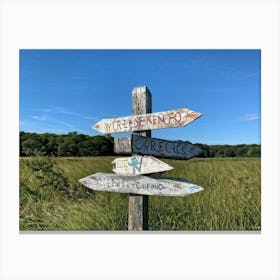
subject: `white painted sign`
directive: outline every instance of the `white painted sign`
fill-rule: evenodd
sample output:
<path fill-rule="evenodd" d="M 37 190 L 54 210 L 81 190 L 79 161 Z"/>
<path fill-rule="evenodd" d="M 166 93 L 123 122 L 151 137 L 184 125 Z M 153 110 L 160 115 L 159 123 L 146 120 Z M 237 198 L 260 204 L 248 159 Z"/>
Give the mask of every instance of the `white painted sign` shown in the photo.
<path fill-rule="evenodd" d="M 177 127 L 180 126 L 185 126 L 201 116 L 201 114 L 188 109 L 182 109 L 168 111 L 148 114 L 146 114 L 129 116 L 112 119 L 103 119 L 93 126 L 92 128 L 97 130 L 102 133 L 109 134 L 114 133 L 127 132 L 148 130 Z"/>
<path fill-rule="evenodd" d="M 113 166 L 113 172 L 117 174 L 124 175 L 132 175 L 147 174 L 164 172 L 173 169 L 173 167 L 172 167 L 164 162 L 163 162 L 156 158 L 151 156 L 131 156 L 133 157 L 117 158 L 112 162 Z"/>
<path fill-rule="evenodd" d="M 185 196 L 196 193 L 203 190 L 202 187 L 191 183 L 184 180 L 164 179 L 160 179 L 152 178 L 142 175 L 136 175 L 124 176 L 116 174 L 102 173 L 96 173 L 84 178 L 79 180 L 80 183 L 93 190 L 100 191 L 116 192 L 125 193 L 132 193 L 144 195 L 174 196 Z"/>

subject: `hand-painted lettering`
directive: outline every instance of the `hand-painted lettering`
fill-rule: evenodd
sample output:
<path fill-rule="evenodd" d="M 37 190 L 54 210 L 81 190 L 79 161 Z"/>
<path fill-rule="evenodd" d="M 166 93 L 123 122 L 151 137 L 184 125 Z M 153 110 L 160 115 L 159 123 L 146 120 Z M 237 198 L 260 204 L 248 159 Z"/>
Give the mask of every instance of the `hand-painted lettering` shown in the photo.
<path fill-rule="evenodd" d="M 134 175 L 137 174 L 136 171 L 139 173 L 141 173 L 141 171 L 142 161 L 143 157 L 140 158 L 140 161 L 138 161 L 136 157 L 131 157 L 131 159 L 129 163 L 127 164 L 133 167 L 133 173 Z"/>
<path fill-rule="evenodd" d="M 175 116 L 175 120 L 178 122 L 181 122 L 181 113 L 180 112 L 176 112 Z"/>
<path fill-rule="evenodd" d="M 122 125 L 124 128 L 125 129 L 129 128 L 127 126 L 127 120 L 124 119 L 122 123 Z"/>
<path fill-rule="evenodd" d="M 156 142 L 152 140 L 151 141 L 151 149 L 152 151 L 156 151 L 155 148 Z"/>
<path fill-rule="evenodd" d="M 110 122 L 106 123 L 105 124 L 105 128 L 107 132 L 111 130 L 112 123 Z"/>
<path fill-rule="evenodd" d="M 163 123 L 164 123 L 164 116 L 162 113 L 160 117 L 160 115 L 157 116 L 158 120 L 158 124 Z"/>
<path fill-rule="evenodd" d="M 118 128 L 118 126 L 117 121 L 113 121 L 113 128 L 116 132 Z"/>
<path fill-rule="evenodd" d="M 139 136 L 133 136 L 132 143 L 132 150 L 134 153 L 138 153 L 157 156 L 162 156 L 188 159 L 198 154 L 202 151 L 197 147 L 196 147 L 189 143 L 180 141 L 167 141 L 159 139 L 145 137 Z"/>
<path fill-rule="evenodd" d="M 152 120 L 153 118 L 153 125 L 156 125 L 157 123 L 157 116 L 155 115 L 154 114 Z"/>
<path fill-rule="evenodd" d="M 148 115 L 147 114 L 146 119 L 147 125 L 148 123 L 153 124 L 152 117 Z"/>

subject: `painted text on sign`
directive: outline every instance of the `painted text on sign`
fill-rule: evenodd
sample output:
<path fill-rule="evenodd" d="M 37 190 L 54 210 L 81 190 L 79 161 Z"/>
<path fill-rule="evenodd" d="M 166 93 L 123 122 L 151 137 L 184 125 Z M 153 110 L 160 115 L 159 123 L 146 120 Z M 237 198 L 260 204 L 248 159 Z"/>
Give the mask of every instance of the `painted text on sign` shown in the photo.
<path fill-rule="evenodd" d="M 114 133 L 134 131 L 139 131 L 157 129 L 184 126 L 193 121 L 197 118 L 201 116 L 201 114 L 187 109 L 179 109 L 170 111 L 155 113 L 139 115 L 125 117 L 113 119 L 104 119 L 99 122 L 93 126 L 93 128 L 103 133 Z"/>

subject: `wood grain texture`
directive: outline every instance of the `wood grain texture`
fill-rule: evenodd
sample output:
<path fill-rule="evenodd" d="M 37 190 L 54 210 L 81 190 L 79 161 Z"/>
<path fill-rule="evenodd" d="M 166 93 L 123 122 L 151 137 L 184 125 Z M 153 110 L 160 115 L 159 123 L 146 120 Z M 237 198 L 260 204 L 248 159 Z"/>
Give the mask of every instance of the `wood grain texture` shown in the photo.
<path fill-rule="evenodd" d="M 128 226 L 128 230 L 133 231 L 148 230 L 148 196 L 144 195 L 130 194 L 129 199 L 129 209 Z M 142 87 L 137 87 L 133 89 L 132 94 L 132 115 L 148 114 L 152 112 L 152 96 L 150 91 L 147 86 Z M 145 131 L 139 131 L 134 133 L 144 136 L 151 137 L 151 131 L 147 130 Z"/>
<path fill-rule="evenodd" d="M 119 154 L 130 154 L 132 153 L 131 142 L 131 137 L 115 137 L 114 140 L 114 153 Z"/>

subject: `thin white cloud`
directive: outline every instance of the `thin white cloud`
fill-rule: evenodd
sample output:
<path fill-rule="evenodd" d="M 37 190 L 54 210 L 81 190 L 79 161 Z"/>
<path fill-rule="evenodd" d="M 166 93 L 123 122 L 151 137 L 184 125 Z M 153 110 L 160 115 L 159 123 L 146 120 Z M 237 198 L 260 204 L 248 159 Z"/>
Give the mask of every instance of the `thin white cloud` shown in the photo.
<path fill-rule="evenodd" d="M 64 121 L 60 121 L 56 120 L 57 121 L 52 122 L 57 124 L 60 125 L 61 125 L 70 129 L 74 129 L 73 125 L 70 123 Z"/>
<path fill-rule="evenodd" d="M 42 110 L 42 112 L 47 113 L 55 113 L 67 115 L 78 117 L 83 119 L 90 120 L 94 121 L 100 119 L 96 117 L 90 117 L 92 116 L 85 115 L 75 112 L 69 110 L 61 107 L 55 107 L 53 108 L 46 108 Z"/>
<path fill-rule="evenodd" d="M 51 112 L 53 110 L 51 109 L 45 108 L 47 109 L 42 109 L 42 112 L 47 113 Z"/>
<path fill-rule="evenodd" d="M 46 121 L 47 120 L 46 116 L 42 115 L 44 116 L 39 116 L 35 115 L 33 116 L 32 117 L 32 118 L 38 120 L 42 121 Z"/>
<path fill-rule="evenodd" d="M 259 120 L 260 118 L 261 117 L 257 114 L 248 114 L 244 115 L 241 119 L 243 121 L 250 121 Z"/>

